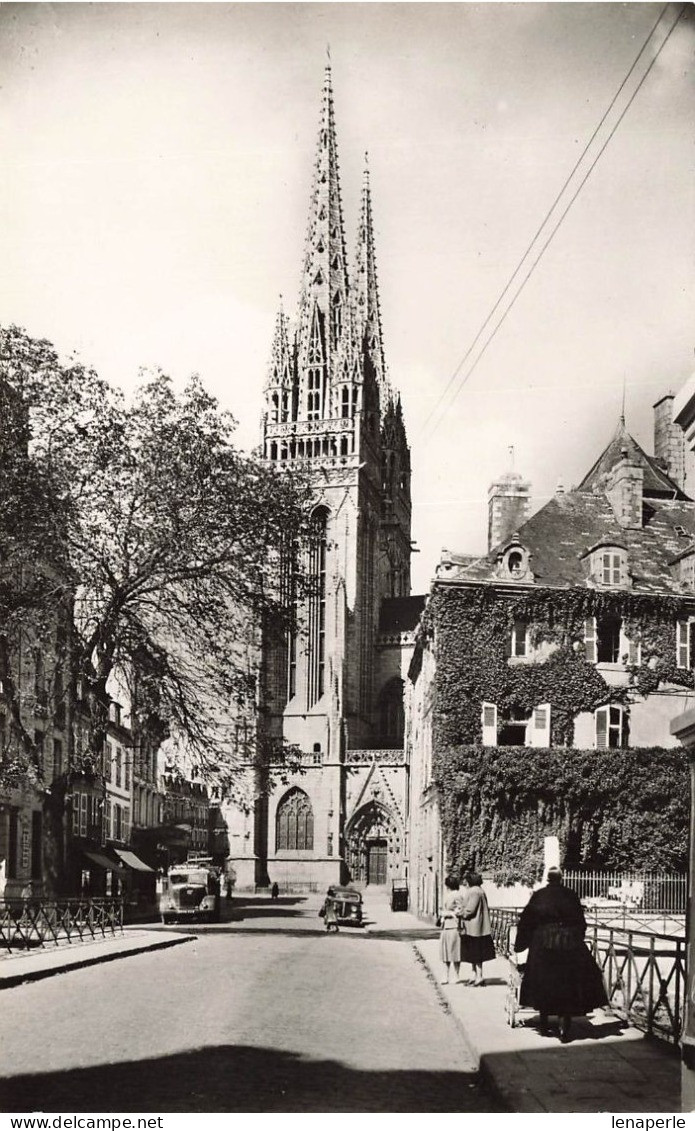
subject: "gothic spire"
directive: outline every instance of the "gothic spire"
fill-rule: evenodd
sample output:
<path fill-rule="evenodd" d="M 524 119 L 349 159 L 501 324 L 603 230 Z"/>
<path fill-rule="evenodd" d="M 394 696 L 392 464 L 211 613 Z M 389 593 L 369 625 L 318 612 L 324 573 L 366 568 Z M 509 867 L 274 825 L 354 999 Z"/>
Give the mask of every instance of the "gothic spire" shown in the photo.
<path fill-rule="evenodd" d="M 370 358 L 378 385 L 383 389 L 386 379 L 377 279 L 368 156 L 365 152 L 365 162 L 355 264 L 355 303 L 358 332 L 366 355 Z"/>
<path fill-rule="evenodd" d="M 299 339 L 300 357 L 305 363 L 315 306 L 318 310 L 322 325 L 325 349 L 329 362 L 334 357 L 341 335 L 348 295 L 348 282 L 334 115 L 331 69 L 329 61 L 325 69 L 321 115 L 302 282 L 299 316 Z"/>
<path fill-rule="evenodd" d="M 280 387 L 289 388 L 292 382 L 291 357 L 288 332 L 288 319 L 284 313 L 281 300 L 276 320 L 265 387 L 266 391 L 271 389 Z"/>

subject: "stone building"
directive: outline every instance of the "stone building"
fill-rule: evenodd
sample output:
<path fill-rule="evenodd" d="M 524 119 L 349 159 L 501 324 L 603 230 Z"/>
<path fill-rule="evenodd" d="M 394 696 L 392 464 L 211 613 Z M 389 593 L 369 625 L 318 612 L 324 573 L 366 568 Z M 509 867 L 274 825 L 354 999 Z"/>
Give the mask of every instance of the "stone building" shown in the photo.
<path fill-rule="evenodd" d="M 443 876 L 450 863 L 441 824 L 442 799 L 437 782 L 457 750 L 475 766 L 481 747 L 606 749 L 619 748 L 660 751 L 678 744 L 670 732 L 670 720 L 692 700 L 695 665 L 695 504 L 682 489 L 686 468 L 673 433 L 671 397 L 655 405 L 655 456 L 648 456 L 629 434 L 622 419 L 609 443 L 576 489 L 559 489 L 552 499 L 531 516 L 529 484 L 510 472 L 489 489 L 489 551 L 481 557 L 443 553 L 421 624 L 408 682 L 406 744 L 410 763 L 411 881 L 420 913 L 434 916 L 439 905 Z M 573 866 L 584 861 L 585 843 L 563 845 Z M 485 868 L 484 849 L 474 863 Z M 459 779 L 462 799 L 466 796 L 466 782 Z"/>
<path fill-rule="evenodd" d="M 297 630 L 282 641 L 265 641 L 261 666 L 261 704 L 255 746 L 264 745 L 282 763 L 284 747 L 297 751 L 297 769 L 271 765 L 264 783 L 247 770 L 249 805 L 227 811 L 231 858 L 240 888 L 267 881 L 318 888 L 347 878 L 380 884 L 407 872 L 407 796 L 403 738 L 403 687 L 415 624 L 424 599 L 410 597 L 411 514 L 410 457 L 400 400 L 389 383 L 385 361 L 377 282 L 370 180 L 365 160 L 355 258 L 349 274 L 341 201 L 331 71 L 326 68 L 298 316 L 293 325 L 281 309 L 276 322 L 265 392 L 261 450 L 268 461 L 307 469 L 313 489 L 310 598 L 298 609 Z"/>

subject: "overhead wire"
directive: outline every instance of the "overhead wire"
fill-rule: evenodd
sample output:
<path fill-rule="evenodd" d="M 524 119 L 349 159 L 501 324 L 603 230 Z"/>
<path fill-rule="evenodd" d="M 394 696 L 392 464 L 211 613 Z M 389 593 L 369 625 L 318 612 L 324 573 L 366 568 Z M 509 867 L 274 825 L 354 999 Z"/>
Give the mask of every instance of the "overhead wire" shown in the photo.
<path fill-rule="evenodd" d="M 521 271 L 591 147 L 613 109 L 654 35 L 670 5 L 666 4 L 662 10 L 615 94 L 576 162 L 500 294 L 453 373 L 438 400 L 426 418 L 420 435 L 425 434 L 431 421 L 437 416 L 462 369 Z M 587 171 L 523 280 L 469 370 L 460 381 L 451 398 L 452 403 L 472 374 L 523 290 L 530 277 L 558 230 L 633 102 L 679 21 L 686 7 L 683 3 L 667 33 Z M 431 433 L 438 427 L 440 420 L 435 420 Z"/>

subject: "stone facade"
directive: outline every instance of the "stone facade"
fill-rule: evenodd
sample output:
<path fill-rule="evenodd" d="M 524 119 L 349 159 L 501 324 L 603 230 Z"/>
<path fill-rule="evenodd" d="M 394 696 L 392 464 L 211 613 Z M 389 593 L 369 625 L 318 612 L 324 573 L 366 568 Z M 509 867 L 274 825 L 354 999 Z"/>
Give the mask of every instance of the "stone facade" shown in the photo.
<path fill-rule="evenodd" d="M 262 700 L 256 742 L 276 751 L 290 746 L 299 754 L 289 770 L 271 764 L 265 777 L 250 764 L 237 780 L 239 791 L 251 800 L 226 812 L 231 856 L 239 887 L 276 881 L 283 886 L 318 888 L 347 879 L 384 883 L 407 874 L 407 821 L 406 770 L 403 749 L 403 685 L 422 599 L 410 598 L 410 458 L 400 401 L 389 384 L 385 365 L 375 263 L 370 180 L 365 166 L 354 270 L 348 275 L 338 168 L 331 71 L 326 69 L 298 319 L 293 327 L 282 310 L 277 318 L 265 391 L 261 450 L 268 461 L 305 468 L 313 488 L 313 531 L 308 564 L 313 583 L 310 596 L 297 607 L 297 630 L 282 641 L 265 641 L 261 662 Z"/>

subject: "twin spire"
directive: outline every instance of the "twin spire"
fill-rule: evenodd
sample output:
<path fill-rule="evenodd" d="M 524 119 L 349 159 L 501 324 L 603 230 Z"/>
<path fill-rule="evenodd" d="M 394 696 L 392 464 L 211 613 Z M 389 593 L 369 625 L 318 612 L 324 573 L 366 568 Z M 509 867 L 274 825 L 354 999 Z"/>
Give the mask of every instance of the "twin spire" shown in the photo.
<path fill-rule="evenodd" d="M 329 52 L 323 82 L 321 112 L 302 276 L 296 342 L 296 360 L 300 372 L 317 361 L 317 333 L 321 338 L 320 348 L 328 382 L 333 379 L 338 368 L 361 366 L 360 354 L 369 358 L 376 383 L 379 387 L 386 381 L 376 270 L 369 170 L 366 153 L 353 285 L 349 283 L 336 136 L 331 64 Z M 267 386 L 283 384 L 288 380 L 292 362 L 288 322 L 281 309 L 276 322 Z"/>

